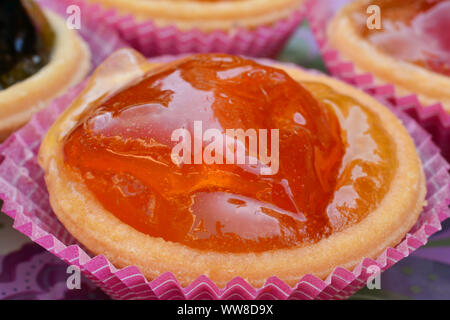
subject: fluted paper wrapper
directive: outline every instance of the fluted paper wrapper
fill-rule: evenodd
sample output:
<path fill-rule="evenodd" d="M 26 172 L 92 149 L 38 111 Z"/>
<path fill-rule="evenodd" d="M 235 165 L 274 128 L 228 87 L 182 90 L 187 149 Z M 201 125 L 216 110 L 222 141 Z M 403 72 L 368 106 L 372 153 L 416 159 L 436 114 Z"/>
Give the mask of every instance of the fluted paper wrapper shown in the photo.
<path fill-rule="evenodd" d="M 168 54 L 195 53 L 220 52 L 260 57 L 274 57 L 282 48 L 290 36 L 303 19 L 304 11 L 300 8 L 295 11 L 288 17 L 269 26 L 262 26 L 252 29 L 241 28 L 228 32 L 220 30 L 205 32 L 195 29 L 183 31 L 172 25 L 160 27 L 152 20 L 138 22 L 131 14 L 125 15 L 118 12 L 114 9 L 108 9 L 98 4 L 89 3 L 84 0 L 40 0 L 41 2 L 52 3 L 60 13 L 65 14 L 68 7 L 75 4 L 80 8 L 81 18 L 87 17 L 94 20 L 99 24 L 104 24 L 117 31 L 125 42 L 146 56 L 154 56 Z"/>
<path fill-rule="evenodd" d="M 441 103 L 437 103 L 429 106 L 422 105 L 415 94 L 404 96 L 397 96 L 395 92 L 395 86 L 392 84 L 377 84 L 375 76 L 369 73 L 362 73 L 357 70 L 352 62 L 341 57 L 338 50 L 332 48 L 327 38 L 327 25 L 340 8 L 351 0 L 308 0 L 305 7 L 310 26 L 315 36 L 324 61 L 327 68 L 332 75 L 361 89 L 375 97 L 378 100 L 394 109 L 401 110 L 409 115 L 413 118 L 432 135 L 434 142 L 441 148 L 441 152 L 448 161 L 450 161 L 450 114 L 445 111 Z M 443 29 L 442 32 L 448 32 Z"/>
<path fill-rule="evenodd" d="M 291 287 L 276 277 L 270 277 L 262 288 L 254 288 L 242 278 L 236 277 L 223 288 L 218 288 L 207 276 L 201 276 L 186 287 L 181 287 L 174 275 L 167 272 L 154 279 L 147 279 L 135 265 L 118 270 L 104 255 L 92 256 L 77 242 L 57 219 L 49 204 L 49 197 L 43 177 L 44 173 L 37 163 L 37 155 L 41 141 L 46 131 L 65 108 L 69 106 L 86 84 L 85 82 L 73 88 L 63 96 L 53 101 L 49 107 L 36 114 L 28 124 L 9 138 L 0 148 L 0 198 L 4 200 L 2 211 L 13 218 L 15 228 L 52 253 L 69 264 L 79 266 L 86 276 L 113 298 L 118 299 L 345 299 L 365 285 L 372 272 L 370 267 L 376 265 L 381 270 L 385 270 L 427 242 L 429 237 L 441 228 L 441 222 L 449 216 L 450 188 L 449 164 L 442 157 L 439 150 L 431 141 L 431 136 L 406 114 L 398 110 L 394 110 L 413 138 L 419 154 L 423 162 L 427 181 L 427 205 L 414 227 L 395 248 L 387 248 L 376 260 L 365 258 L 352 270 L 338 267 L 324 280 L 320 279 L 313 275 L 306 275 L 300 279 L 295 287 Z M 157 61 L 166 61 L 172 59 L 166 57 Z M 276 63 L 265 59 L 263 63 Z"/>

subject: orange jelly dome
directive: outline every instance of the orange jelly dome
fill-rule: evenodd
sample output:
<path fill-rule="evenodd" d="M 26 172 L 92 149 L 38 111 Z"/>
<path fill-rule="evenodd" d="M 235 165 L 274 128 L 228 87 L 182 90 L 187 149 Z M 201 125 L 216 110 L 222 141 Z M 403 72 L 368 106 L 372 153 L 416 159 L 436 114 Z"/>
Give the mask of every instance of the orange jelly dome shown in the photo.
<path fill-rule="evenodd" d="M 350 98 L 340 96 L 327 87 L 317 83 L 299 84 L 283 71 L 242 58 L 223 54 L 192 55 L 191 57 L 148 71 L 145 76 L 114 95 L 92 105 L 82 116 L 76 126 L 64 139 L 64 163 L 74 173 L 80 176 L 85 184 L 103 206 L 123 222 L 143 233 L 196 248 L 227 252 L 254 252 L 297 246 L 316 242 L 359 221 L 378 205 L 388 188 L 395 165 L 393 146 L 379 126 L 380 119 Z M 203 132 L 210 128 L 225 136 L 227 129 L 253 129 L 259 132 L 268 131 L 268 153 L 274 152 L 270 130 L 279 128 L 279 169 L 274 175 L 263 175 L 259 169 L 266 163 L 257 154 L 257 164 L 175 162 L 171 156 L 172 150 L 179 142 L 171 138 L 175 130 L 182 128 L 191 134 L 193 148 L 197 144 L 202 152 L 213 141 L 199 135 L 194 123 L 201 123 Z M 245 155 L 250 156 L 250 141 L 245 142 Z"/>
<path fill-rule="evenodd" d="M 361 9 L 362 15 L 355 15 L 356 20 L 359 24 L 363 35 L 372 43 L 380 49 L 402 60 L 410 62 L 446 76 L 450 76 L 450 24 L 450 0 L 375 0 L 370 3 L 379 6 L 381 10 L 381 17 L 382 29 L 378 30 L 369 30 L 366 25 L 367 16 L 365 12 L 366 8 Z"/>

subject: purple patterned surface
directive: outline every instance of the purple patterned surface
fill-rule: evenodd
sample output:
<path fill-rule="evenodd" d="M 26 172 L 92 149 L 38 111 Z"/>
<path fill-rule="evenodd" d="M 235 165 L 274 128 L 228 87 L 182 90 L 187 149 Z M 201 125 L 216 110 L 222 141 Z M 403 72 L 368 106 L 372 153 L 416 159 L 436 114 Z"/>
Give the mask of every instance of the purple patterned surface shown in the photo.
<path fill-rule="evenodd" d="M 44 249 L 33 243 L 25 245 L 20 249 L 5 256 L 0 256 L 0 299 L 16 300 L 27 299 L 109 299 L 104 293 L 83 276 L 81 276 L 81 284 L 80 289 L 76 289 L 68 290 L 66 283 L 69 275 L 67 272 L 68 265 Z"/>

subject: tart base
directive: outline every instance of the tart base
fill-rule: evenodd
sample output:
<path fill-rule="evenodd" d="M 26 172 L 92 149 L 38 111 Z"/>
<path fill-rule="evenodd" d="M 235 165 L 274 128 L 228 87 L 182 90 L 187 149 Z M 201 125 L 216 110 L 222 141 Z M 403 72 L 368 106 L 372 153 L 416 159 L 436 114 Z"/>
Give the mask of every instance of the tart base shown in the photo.
<path fill-rule="evenodd" d="M 55 33 L 55 42 L 51 58 L 47 65 L 30 77 L 4 90 L 0 90 L 0 141 L 6 139 L 10 134 L 28 121 L 32 115 L 46 106 L 52 99 L 66 91 L 70 87 L 78 83 L 86 76 L 90 69 L 90 52 L 88 47 L 75 31 L 67 28 L 64 21 L 60 17 L 46 10 L 45 14 Z"/>
<path fill-rule="evenodd" d="M 385 129 L 392 138 L 396 146 L 399 167 L 391 184 L 391 188 L 378 207 L 360 222 L 312 245 L 254 253 L 241 253 L 237 254 L 202 251 L 143 234 L 123 223 L 112 214 L 104 209 L 83 183 L 77 174 L 65 168 L 62 155 L 62 138 L 75 122 L 81 110 L 76 102 L 67 109 L 61 118 L 51 127 L 42 144 L 39 156 L 39 162 L 46 173 L 45 178 L 54 212 L 70 233 L 94 253 L 103 254 L 117 267 L 136 265 L 150 281 L 167 271 L 172 272 L 183 286 L 188 285 L 201 275 L 205 275 L 221 287 L 236 276 L 242 277 L 255 287 L 261 287 L 269 277 L 275 276 L 292 286 L 305 274 L 313 274 L 322 279 L 326 277 L 337 267 L 353 268 L 364 258 L 375 258 L 388 247 L 396 245 L 416 222 L 424 204 L 426 189 L 422 165 L 411 139 L 399 120 L 381 104 L 369 96 L 350 86 L 322 75 L 311 74 L 297 69 L 277 66 L 284 69 L 297 81 L 316 81 L 324 83 L 336 91 L 354 98 L 381 117 Z M 121 75 L 117 75 L 118 79 L 111 81 L 120 81 Z"/>

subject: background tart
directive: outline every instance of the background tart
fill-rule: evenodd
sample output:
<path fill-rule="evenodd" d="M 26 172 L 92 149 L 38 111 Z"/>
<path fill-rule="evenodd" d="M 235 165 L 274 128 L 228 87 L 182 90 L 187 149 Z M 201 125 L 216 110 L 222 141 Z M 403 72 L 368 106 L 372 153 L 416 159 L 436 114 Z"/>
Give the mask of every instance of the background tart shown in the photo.
<path fill-rule="evenodd" d="M 290 16 L 294 11 L 298 9 L 303 0 L 214 0 L 210 1 L 204 0 L 166 0 L 152 1 L 130 0 L 88 0 L 89 2 L 98 3 L 108 8 L 114 8 L 123 14 L 132 14 L 138 21 L 153 20 L 160 27 L 164 26 L 175 25 L 178 29 L 183 30 L 198 29 L 205 32 L 216 30 L 230 31 L 237 28 L 243 28 L 252 29 L 261 26 L 269 26 L 278 21 L 283 20 Z"/>
<path fill-rule="evenodd" d="M 103 206 L 83 182 L 80 176 L 66 167 L 63 153 L 64 139 L 74 128 L 84 111 L 106 95 L 112 96 L 157 66 L 148 63 L 138 54 L 129 50 L 121 50 L 112 55 L 97 70 L 87 88 L 51 127 L 42 143 L 39 155 L 39 163 L 43 168 L 52 206 L 57 216 L 73 236 L 96 254 L 104 254 L 118 267 L 137 265 L 149 280 L 167 271 L 174 273 L 182 285 L 187 285 L 201 275 L 206 275 L 219 286 L 224 286 L 228 281 L 237 276 L 243 277 L 254 286 L 261 286 L 270 276 L 276 276 L 293 286 L 303 275 L 311 273 L 324 278 L 339 265 L 351 269 L 365 257 L 374 258 L 388 247 L 396 245 L 413 226 L 422 210 L 426 191 L 422 165 L 413 143 L 406 130 L 395 116 L 375 100 L 362 92 L 343 83 L 325 76 L 281 66 L 293 79 L 301 83 L 319 83 L 342 95 L 350 97 L 381 119 L 383 134 L 395 148 L 391 156 L 395 161 L 393 176 L 386 193 L 375 209 L 370 212 L 360 221 L 312 244 L 255 252 L 221 252 L 213 250 L 202 250 L 142 233 L 120 220 Z M 319 90 L 314 93 L 319 96 L 324 93 Z"/>
<path fill-rule="evenodd" d="M 367 39 L 367 34 L 379 33 L 385 30 L 369 30 L 366 26 L 366 20 L 369 15 L 365 12 L 369 5 L 378 4 L 392 5 L 398 3 L 403 4 L 403 9 L 398 11 L 400 16 L 409 16 L 405 11 L 412 11 L 414 6 L 409 6 L 409 2 L 401 1 L 382 1 L 358 0 L 343 7 L 330 23 L 327 30 L 331 46 L 338 50 L 344 59 L 352 60 L 358 70 L 373 73 L 378 83 L 391 83 L 395 84 L 398 94 L 403 95 L 415 93 L 423 105 L 430 105 L 441 101 L 445 110 L 450 113 L 450 78 L 445 73 L 437 72 L 433 70 L 391 54 Z M 407 46 L 397 39 L 388 42 L 393 50 L 396 44 L 399 48 Z M 381 26 L 389 20 L 383 14 L 383 8 L 381 8 Z M 432 32 L 440 30 L 441 36 L 445 32 L 441 27 Z M 427 41 L 423 41 L 422 46 L 427 47 Z M 409 35 L 408 41 L 412 41 L 413 35 Z M 394 21 L 396 19 L 394 10 L 392 12 Z M 430 38 L 428 44 L 436 41 Z M 440 3 L 432 1 L 428 3 Z M 407 32 L 403 32 L 407 38 Z M 446 55 L 450 54 L 447 50 Z M 419 2 L 413 4 L 419 5 Z M 444 4 L 444 1 L 439 4 Z"/>
<path fill-rule="evenodd" d="M 79 82 L 86 76 L 90 69 L 90 53 L 88 47 L 75 31 L 66 27 L 64 20 L 50 12 L 45 12 L 47 18 L 54 32 L 55 36 L 52 52 L 49 62 L 33 75 L 5 89 L 0 91 L 0 140 L 4 140 L 9 134 L 27 122 L 33 114 L 47 105 L 51 99 L 63 93 L 66 89 Z"/>

